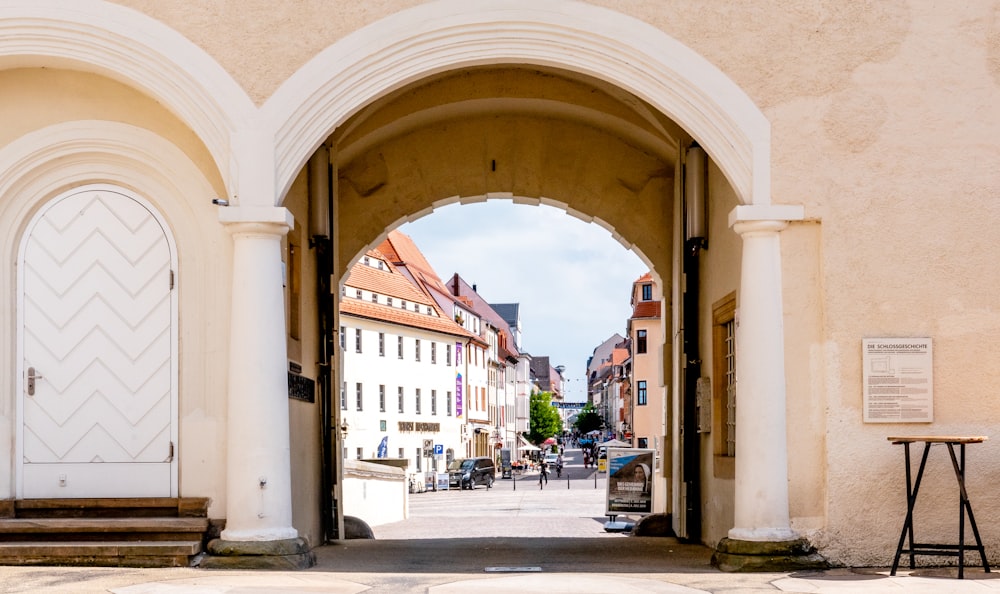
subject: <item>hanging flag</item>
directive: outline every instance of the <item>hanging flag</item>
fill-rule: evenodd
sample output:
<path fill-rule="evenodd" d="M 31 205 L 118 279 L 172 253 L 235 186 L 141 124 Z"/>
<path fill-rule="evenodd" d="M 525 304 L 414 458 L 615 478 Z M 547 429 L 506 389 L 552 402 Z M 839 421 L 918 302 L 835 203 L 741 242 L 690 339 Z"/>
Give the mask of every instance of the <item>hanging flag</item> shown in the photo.
<path fill-rule="evenodd" d="M 388 450 L 387 444 L 388 436 L 384 436 L 381 441 L 378 447 L 377 452 L 377 458 L 388 458 L 387 454 Z"/>

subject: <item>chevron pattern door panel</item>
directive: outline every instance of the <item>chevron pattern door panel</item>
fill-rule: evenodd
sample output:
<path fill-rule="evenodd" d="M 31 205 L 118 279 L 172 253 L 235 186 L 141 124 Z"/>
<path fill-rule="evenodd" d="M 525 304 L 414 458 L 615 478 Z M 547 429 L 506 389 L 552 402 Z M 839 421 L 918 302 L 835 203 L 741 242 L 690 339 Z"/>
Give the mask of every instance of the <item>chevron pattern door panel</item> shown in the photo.
<path fill-rule="evenodd" d="M 27 387 L 23 392 L 22 476 L 25 497 L 113 497 L 171 495 L 172 431 L 172 326 L 170 247 L 160 223 L 144 205 L 124 194 L 103 190 L 88 190 L 67 196 L 48 208 L 32 229 L 25 246 L 23 267 L 23 370 L 33 369 L 36 377 L 33 395 Z"/>

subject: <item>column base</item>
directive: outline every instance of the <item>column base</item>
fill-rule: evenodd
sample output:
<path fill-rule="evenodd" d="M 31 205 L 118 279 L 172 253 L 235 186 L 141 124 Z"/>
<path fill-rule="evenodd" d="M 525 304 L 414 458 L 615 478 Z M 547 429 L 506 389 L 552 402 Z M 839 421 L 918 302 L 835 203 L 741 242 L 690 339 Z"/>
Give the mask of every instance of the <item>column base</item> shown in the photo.
<path fill-rule="evenodd" d="M 199 567 L 211 569 L 263 569 L 290 570 L 305 569 L 315 565 L 316 559 L 306 540 L 299 538 L 271 541 L 230 541 L 219 539 L 210 540 L 207 547 L 208 553 L 198 563 Z"/>
<path fill-rule="evenodd" d="M 827 561 L 804 539 L 777 542 L 769 541 L 748 541 L 723 538 L 719 543 L 711 559 L 712 565 L 723 571 L 732 572 L 762 572 L 825 569 L 829 567 Z"/>

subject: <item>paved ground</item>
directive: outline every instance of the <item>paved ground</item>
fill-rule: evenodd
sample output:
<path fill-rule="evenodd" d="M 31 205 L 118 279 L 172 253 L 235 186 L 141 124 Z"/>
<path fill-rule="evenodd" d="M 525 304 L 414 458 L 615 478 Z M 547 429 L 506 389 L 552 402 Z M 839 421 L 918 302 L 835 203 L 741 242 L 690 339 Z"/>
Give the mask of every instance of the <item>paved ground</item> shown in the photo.
<path fill-rule="evenodd" d="M 635 537 L 604 531 L 604 480 L 594 482 L 592 470 L 570 467 L 571 483 L 554 478 L 541 490 L 534 475 L 500 481 L 490 490 L 428 492 L 411 495 L 411 518 L 403 522 L 373 527 L 377 540 L 355 540 L 316 549 L 318 566 L 301 572 L 232 571 L 191 569 L 135 569 L 0 567 L 0 592 L 23 593 L 209 594 L 316 593 L 383 593 L 420 592 L 443 594 L 475 592 L 532 594 L 639 593 L 690 594 L 754 594 L 773 592 L 820 594 L 949 594 L 1000 594 L 1000 573 L 984 574 L 981 569 L 966 570 L 966 580 L 955 580 L 955 569 L 926 570 L 889 577 L 887 568 L 790 573 L 732 574 L 719 572 L 710 566 L 711 551 L 702 546 L 683 544 L 671 538 Z"/>

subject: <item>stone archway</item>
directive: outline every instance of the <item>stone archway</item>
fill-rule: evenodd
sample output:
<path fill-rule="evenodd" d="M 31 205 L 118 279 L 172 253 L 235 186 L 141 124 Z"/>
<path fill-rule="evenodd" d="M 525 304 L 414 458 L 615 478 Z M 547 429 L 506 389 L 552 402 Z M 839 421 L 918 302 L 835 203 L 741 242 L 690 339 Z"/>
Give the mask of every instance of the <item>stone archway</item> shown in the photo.
<path fill-rule="evenodd" d="M 473 200 L 505 193 L 551 200 L 584 217 L 596 216 L 618 232 L 621 213 L 605 215 L 577 187 L 612 189 L 612 184 L 563 184 L 554 195 L 541 186 L 526 190 L 515 183 L 493 186 L 482 181 L 482 172 L 494 173 L 495 158 L 462 145 L 454 178 L 435 187 L 415 172 L 428 171 L 415 159 L 400 158 L 404 144 L 392 145 L 402 136 L 394 126 L 405 114 L 368 132 L 388 132 L 368 150 L 345 149 L 342 160 L 340 142 L 366 125 L 358 114 L 416 83 L 433 79 L 443 73 L 510 66 L 561 70 L 600 81 L 631 97 L 632 115 L 674 148 L 666 176 L 649 169 L 635 184 L 629 176 L 616 181 L 633 195 L 671 196 L 667 203 L 651 200 L 635 210 L 636 218 L 656 229 L 646 234 L 635 220 L 619 229 L 627 241 L 653 237 L 661 242 L 662 258 L 650 258 L 660 272 L 677 269 L 673 258 L 680 253 L 676 232 L 678 186 L 674 183 L 648 184 L 651 179 L 673 180 L 682 144 L 692 138 L 707 150 L 739 200 L 728 222 L 746 241 L 742 257 L 743 317 L 754 319 L 736 336 L 744 351 L 755 353 L 741 362 L 743 409 L 755 411 L 742 434 L 754 456 L 737 463 L 737 527 L 730 535 L 740 540 L 787 541 L 795 536 L 789 527 L 784 429 L 785 410 L 779 233 L 790 220 L 802 219 L 801 207 L 770 205 L 770 132 L 766 118 L 736 85 L 710 64 L 663 33 L 623 15 L 575 2 L 559 3 L 552 12 L 540 13 L 521 0 L 506 1 L 498 9 L 464 9 L 460 3 L 444 0 L 395 14 L 334 44 L 289 79 L 262 108 L 263 117 L 276 132 L 278 157 L 275 183 L 281 196 L 318 145 L 330 143 L 337 174 L 347 180 L 334 190 L 334 219 L 343 231 L 335 234 L 335 269 L 343 271 L 353 256 L 400 220 L 452 200 Z M 668 120 L 684 133 L 673 135 L 656 125 Z M 545 172 L 543 157 L 525 169 Z M 396 197 L 379 200 L 378 194 L 391 186 Z M 372 37 L 382 40 L 379 49 L 367 45 Z M 417 135 L 433 131 L 429 126 L 416 126 Z M 758 473 L 760 464 L 775 468 L 774 472 Z M 432 138 L 426 146 L 442 146 Z"/>

